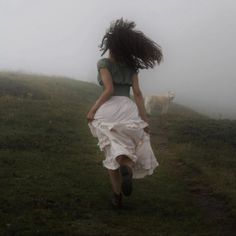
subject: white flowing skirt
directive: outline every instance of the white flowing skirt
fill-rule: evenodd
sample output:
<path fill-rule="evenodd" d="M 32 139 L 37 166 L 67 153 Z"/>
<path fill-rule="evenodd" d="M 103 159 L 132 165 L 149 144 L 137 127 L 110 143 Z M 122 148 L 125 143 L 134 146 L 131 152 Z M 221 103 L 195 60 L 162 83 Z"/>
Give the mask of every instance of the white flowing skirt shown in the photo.
<path fill-rule="evenodd" d="M 91 132 L 94 137 L 98 138 L 98 145 L 105 154 L 105 160 L 103 160 L 103 166 L 109 169 L 115 170 L 120 166 L 116 159 L 117 156 L 124 155 L 128 156 L 135 164 L 133 171 L 133 178 L 142 178 L 153 173 L 154 169 L 159 165 L 153 152 L 150 142 L 150 135 L 142 129 L 149 125 L 139 116 L 137 105 L 133 101 L 133 100 L 126 96 L 113 96 L 108 100 L 102 104 L 96 112 L 93 121 L 88 123 Z"/>

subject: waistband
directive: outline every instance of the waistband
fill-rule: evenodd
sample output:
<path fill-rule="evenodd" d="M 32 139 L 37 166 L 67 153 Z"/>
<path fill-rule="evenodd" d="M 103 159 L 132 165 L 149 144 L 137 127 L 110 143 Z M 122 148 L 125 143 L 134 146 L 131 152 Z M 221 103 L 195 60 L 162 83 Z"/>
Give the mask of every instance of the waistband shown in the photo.
<path fill-rule="evenodd" d="M 114 88 L 113 96 L 123 96 L 130 97 L 130 85 L 115 85 L 113 86 Z"/>

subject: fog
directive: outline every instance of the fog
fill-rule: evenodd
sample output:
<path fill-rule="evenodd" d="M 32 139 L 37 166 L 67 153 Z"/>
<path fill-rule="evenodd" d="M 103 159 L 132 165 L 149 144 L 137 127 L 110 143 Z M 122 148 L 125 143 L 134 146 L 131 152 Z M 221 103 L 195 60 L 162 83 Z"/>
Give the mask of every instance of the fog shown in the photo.
<path fill-rule="evenodd" d="M 164 54 L 164 60 L 162 64 L 152 69 L 141 70 L 139 74 L 140 80 L 140 85 L 144 95 L 166 94 L 169 90 L 174 91 L 176 95 L 175 102 L 185 105 L 216 118 L 236 119 L 236 72 L 235 68 L 236 56 L 236 3 L 232 0 L 142 0 L 131 1 L 123 0 L 118 1 L 110 0 L 88 0 L 84 1 L 72 0 L 0 0 L 0 70 L 9 70 L 65 76 L 98 84 L 96 62 L 100 59 L 101 53 L 98 47 L 105 32 L 112 21 L 121 18 L 134 21 L 137 29 L 142 31 L 161 46 Z M 107 52 L 104 57 L 108 56 Z"/>

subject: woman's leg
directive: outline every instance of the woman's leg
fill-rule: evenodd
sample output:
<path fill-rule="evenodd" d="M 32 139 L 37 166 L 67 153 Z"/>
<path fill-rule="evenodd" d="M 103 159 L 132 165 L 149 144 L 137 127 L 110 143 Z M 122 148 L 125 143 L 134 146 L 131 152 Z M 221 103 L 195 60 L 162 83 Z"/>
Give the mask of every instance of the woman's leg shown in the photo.
<path fill-rule="evenodd" d="M 115 170 L 108 169 L 108 173 L 110 177 L 110 180 L 113 192 L 117 194 L 120 194 L 121 192 L 121 185 L 125 185 L 127 185 L 125 188 L 130 188 L 126 191 L 131 192 L 132 185 L 131 181 L 133 180 L 128 180 L 128 183 L 124 183 L 124 178 L 122 183 L 121 173 L 119 168 Z M 117 156 L 116 159 L 120 165 L 126 165 L 132 169 L 130 170 L 132 170 L 134 166 L 134 162 L 131 159 L 124 155 L 119 155 L 121 156 Z M 123 188 L 125 187 L 123 186 Z"/>
<path fill-rule="evenodd" d="M 108 169 L 108 173 L 110 177 L 111 186 L 114 193 L 118 195 L 122 194 L 121 193 L 121 185 L 122 187 L 123 192 L 125 195 L 129 195 L 131 193 L 132 189 L 132 177 L 129 173 L 128 179 L 127 176 L 123 176 L 128 174 L 127 173 L 123 173 L 122 179 L 121 176 L 120 169 L 112 170 Z M 134 162 L 131 159 L 124 155 L 121 155 L 116 157 L 117 162 L 122 166 L 127 166 L 132 170 L 134 166 Z"/>
<path fill-rule="evenodd" d="M 112 188 L 113 191 L 118 194 L 121 192 L 121 178 L 119 169 L 114 170 L 108 169 L 108 173 L 110 177 L 110 180 Z M 132 169 L 133 169 L 134 163 L 131 159 L 124 155 L 120 155 L 116 157 L 116 159 L 120 165 L 127 165 Z"/>
<path fill-rule="evenodd" d="M 135 163 L 128 157 L 125 155 L 121 155 L 116 157 L 117 162 L 121 165 L 126 165 L 130 167 L 132 170 L 133 168 Z"/>
<path fill-rule="evenodd" d="M 111 200 L 113 207 L 118 208 L 122 208 L 122 200 L 121 185 L 121 181 L 119 169 L 113 170 L 108 169 L 108 174 L 109 174 L 112 187 L 113 192 L 113 196 Z"/>
<path fill-rule="evenodd" d="M 121 190 L 121 181 L 119 169 L 114 170 L 108 169 L 108 173 L 110 177 L 110 180 L 113 192 L 117 194 L 120 194 Z"/>
<path fill-rule="evenodd" d="M 132 182 L 133 168 L 135 163 L 128 157 L 125 155 L 121 155 L 116 157 L 117 162 L 120 164 L 120 168 L 121 180 L 121 187 L 122 191 L 125 196 L 129 196 L 132 192 Z"/>

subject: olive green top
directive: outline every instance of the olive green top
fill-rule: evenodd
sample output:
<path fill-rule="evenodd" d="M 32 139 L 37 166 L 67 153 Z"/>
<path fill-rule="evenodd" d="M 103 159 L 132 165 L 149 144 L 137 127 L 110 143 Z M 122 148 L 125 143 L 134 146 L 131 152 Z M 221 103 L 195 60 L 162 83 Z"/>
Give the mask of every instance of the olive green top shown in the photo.
<path fill-rule="evenodd" d="M 131 69 L 124 64 L 120 63 L 116 63 L 112 61 L 108 58 L 101 58 L 97 63 L 98 74 L 97 77 L 99 83 L 103 88 L 104 89 L 103 82 L 101 78 L 100 71 L 98 71 L 102 68 L 107 68 L 111 74 L 113 83 L 114 91 L 115 92 L 111 95 L 114 96 L 125 96 L 130 97 L 130 88 L 132 85 L 132 76 L 135 72 L 135 71 Z"/>

